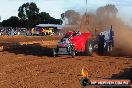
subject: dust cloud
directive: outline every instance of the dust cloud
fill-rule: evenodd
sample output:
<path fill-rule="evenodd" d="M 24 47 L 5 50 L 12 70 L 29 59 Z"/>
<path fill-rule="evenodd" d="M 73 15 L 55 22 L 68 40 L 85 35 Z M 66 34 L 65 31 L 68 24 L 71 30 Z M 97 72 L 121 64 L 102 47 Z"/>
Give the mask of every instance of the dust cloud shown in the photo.
<path fill-rule="evenodd" d="M 114 50 L 112 54 L 113 55 L 123 56 L 125 55 L 132 56 L 132 39 L 131 41 L 132 37 L 131 38 L 132 34 L 132 28 L 131 28 L 127 25 L 117 16 L 118 12 L 118 10 L 115 5 L 114 5 L 108 4 L 110 5 L 103 6 L 98 8 L 95 13 L 89 13 L 91 12 L 86 13 L 80 17 L 80 22 L 77 23 L 80 23 L 76 25 L 79 25 L 79 28 L 81 32 L 85 32 L 90 31 L 91 34 L 94 35 L 95 35 L 101 32 L 102 31 L 109 29 L 111 25 L 112 25 L 114 33 Z M 72 20 L 76 17 L 74 15 L 74 18 Z"/>
<path fill-rule="evenodd" d="M 85 13 L 82 17 L 81 23 L 80 26 L 80 31 L 83 32 L 90 31 L 92 35 L 97 34 L 102 31 L 106 30 L 110 28 L 110 25 L 112 25 L 114 33 L 114 49 L 112 55 L 119 56 L 123 56 L 125 55 L 132 56 L 132 39 L 131 41 L 132 37 L 131 38 L 132 34 L 132 27 L 131 29 L 128 25 L 124 25 L 126 24 L 117 16 L 118 10 L 114 5 L 108 5 L 101 7 L 97 9 L 96 13 L 87 13 L 87 14 Z"/>

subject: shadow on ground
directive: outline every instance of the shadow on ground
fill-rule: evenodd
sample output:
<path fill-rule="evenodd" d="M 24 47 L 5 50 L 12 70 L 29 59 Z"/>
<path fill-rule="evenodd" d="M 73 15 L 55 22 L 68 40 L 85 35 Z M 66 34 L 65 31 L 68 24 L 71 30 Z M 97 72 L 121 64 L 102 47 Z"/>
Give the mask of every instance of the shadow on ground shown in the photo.
<path fill-rule="evenodd" d="M 129 79 L 132 83 L 132 66 L 131 66 L 127 68 L 126 68 L 123 70 L 118 74 L 113 74 L 111 78 L 114 79 Z"/>
<path fill-rule="evenodd" d="M 131 66 L 127 68 L 126 68 L 123 70 L 118 74 L 113 74 L 111 78 L 109 79 L 127 79 L 131 81 L 130 83 L 132 83 L 132 66 Z M 129 87 L 100 87 L 103 88 L 132 88 L 132 87 L 128 86 Z"/>
<path fill-rule="evenodd" d="M 121 57 L 132 58 L 132 52 L 128 50 L 129 51 L 126 51 L 120 48 L 116 48 L 112 50 L 114 51 L 111 53 L 111 56 L 116 57 Z"/>
<path fill-rule="evenodd" d="M 52 45 L 51 47 L 42 46 L 38 43 L 34 43 L 36 44 L 21 45 L 11 45 L 10 48 L 4 49 L 4 51 L 6 51 L 10 53 L 21 54 L 27 55 L 40 56 L 47 56 L 51 57 L 52 55 L 52 47 L 51 49 Z"/>

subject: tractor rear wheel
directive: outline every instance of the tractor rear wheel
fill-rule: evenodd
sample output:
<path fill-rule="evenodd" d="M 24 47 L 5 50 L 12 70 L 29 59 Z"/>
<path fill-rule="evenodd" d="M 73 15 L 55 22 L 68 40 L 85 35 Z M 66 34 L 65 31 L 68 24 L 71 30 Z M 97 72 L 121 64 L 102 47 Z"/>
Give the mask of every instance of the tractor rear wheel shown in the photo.
<path fill-rule="evenodd" d="M 93 45 L 92 40 L 87 40 L 85 48 L 85 53 L 87 56 L 91 56 L 93 53 Z"/>

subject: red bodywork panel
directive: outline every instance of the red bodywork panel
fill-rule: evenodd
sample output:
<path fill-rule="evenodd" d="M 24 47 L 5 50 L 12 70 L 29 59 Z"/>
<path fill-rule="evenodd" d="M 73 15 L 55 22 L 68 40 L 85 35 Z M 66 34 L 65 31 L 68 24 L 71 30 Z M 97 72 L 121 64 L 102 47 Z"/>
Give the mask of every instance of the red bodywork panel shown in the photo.
<path fill-rule="evenodd" d="M 90 32 L 81 33 L 80 35 L 74 35 L 75 32 L 68 32 L 64 35 L 67 36 L 72 35 L 70 39 L 69 38 L 69 42 L 73 44 L 76 51 L 83 52 L 85 52 L 85 49 L 86 41 L 89 40 L 90 36 Z M 62 47 L 66 45 L 63 43 L 58 45 Z"/>
<path fill-rule="evenodd" d="M 69 35 L 74 33 L 71 31 L 68 32 L 67 31 L 65 35 Z"/>
<path fill-rule="evenodd" d="M 70 40 L 71 43 L 74 44 L 75 50 L 83 52 L 85 52 L 85 48 L 86 42 L 90 37 L 90 32 L 85 32 L 87 33 L 81 33 L 81 35 L 77 36 L 72 36 Z"/>

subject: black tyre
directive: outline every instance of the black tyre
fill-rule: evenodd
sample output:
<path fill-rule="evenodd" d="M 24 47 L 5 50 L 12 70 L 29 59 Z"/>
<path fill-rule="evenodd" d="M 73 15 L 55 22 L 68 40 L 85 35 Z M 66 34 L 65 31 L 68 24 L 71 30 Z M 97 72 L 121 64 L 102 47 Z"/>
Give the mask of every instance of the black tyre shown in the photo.
<path fill-rule="evenodd" d="M 75 56 L 75 51 L 74 46 L 71 46 L 71 55 L 73 59 Z"/>
<path fill-rule="evenodd" d="M 55 53 L 55 49 L 52 49 L 52 55 L 54 58 L 56 54 Z"/>
<path fill-rule="evenodd" d="M 85 48 L 85 53 L 87 56 L 91 56 L 93 53 L 93 45 L 92 40 L 87 40 Z"/>
<path fill-rule="evenodd" d="M 75 51 L 73 51 L 75 50 L 71 51 L 71 55 L 73 59 L 75 56 Z"/>

